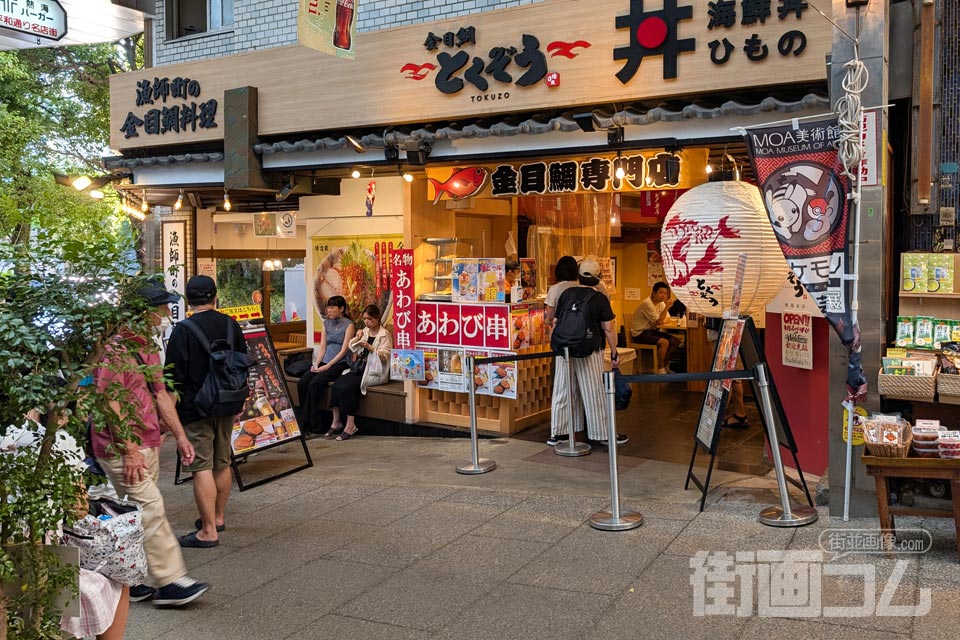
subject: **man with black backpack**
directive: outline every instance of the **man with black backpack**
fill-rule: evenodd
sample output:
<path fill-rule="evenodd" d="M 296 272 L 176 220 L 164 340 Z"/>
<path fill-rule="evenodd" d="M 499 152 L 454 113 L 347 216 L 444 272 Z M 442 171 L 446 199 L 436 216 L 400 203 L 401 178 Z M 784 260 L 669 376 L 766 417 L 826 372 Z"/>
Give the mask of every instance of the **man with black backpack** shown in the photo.
<path fill-rule="evenodd" d="M 560 295 L 555 314 L 556 321 L 551 336 L 551 348 L 559 358 L 554 377 L 551 420 L 551 437 L 547 444 L 555 444 L 573 422 L 575 431 L 583 431 L 583 422 L 579 417 L 585 413 L 587 433 L 590 440 L 605 442 L 607 438 L 605 394 L 602 381 L 604 344 L 609 344 L 611 351 L 611 361 L 614 368 L 619 366 L 613 322 L 615 318 L 609 299 L 594 288 L 600 283 L 600 265 L 593 259 L 584 259 L 579 266 L 579 286 L 568 288 Z M 565 352 L 569 351 L 572 376 L 569 380 L 566 363 L 561 359 Z M 627 437 L 617 435 L 618 444 L 627 443 Z"/>
<path fill-rule="evenodd" d="M 199 275 L 191 278 L 186 285 L 186 298 L 193 311 L 191 316 L 175 326 L 167 346 L 166 364 L 171 367 L 174 386 L 179 395 L 177 412 L 195 452 L 194 462 L 184 467 L 193 474 L 193 491 L 200 517 L 195 523 L 197 531 L 179 537 L 181 546 L 204 548 L 218 546 L 220 533 L 224 530 L 224 512 L 232 486 L 231 467 L 231 437 L 235 415 L 241 411 L 249 390 L 246 385 L 246 370 L 251 364 L 241 328 L 233 318 L 216 311 L 216 283 L 208 276 Z"/>

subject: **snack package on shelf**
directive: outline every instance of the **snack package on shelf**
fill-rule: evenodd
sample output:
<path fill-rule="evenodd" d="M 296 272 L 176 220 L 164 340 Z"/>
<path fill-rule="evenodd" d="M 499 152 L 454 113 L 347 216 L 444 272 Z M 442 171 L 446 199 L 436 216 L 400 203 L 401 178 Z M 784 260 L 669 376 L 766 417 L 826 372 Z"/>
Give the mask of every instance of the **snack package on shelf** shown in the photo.
<path fill-rule="evenodd" d="M 956 342 L 947 342 L 943 344 L 939 357 L 939 362 L 942 373 L 956 375 L 960 372 L 960 343 Z"/>
<path fill-rule="evenodd" d="M 915 319 L 910 316 L 897 316 L 897 327 L 895 343 L 897 347 L 912 347 L 914 344 L 914 333 Z"/>
<path fill-rule="evenodd" d="M 931 347 L 933 342 L 933 318 L 924 316 L 917 316 L 913 339 L 915 347 Z"/>
<path fill-rule="evenodd" d="M 942 431 L 940 435 L 938 443 L 939 453 L 941 458 L 950 459 L 960 459 L 960 431 Z"/>
<path fill-rule="evenodd" d="M 909 292 L 925 292 L 927 289 L 927 254 L 913 253 L 903 253 L 902 258 L 902 291 Z"/>
<path fill-rule="evenodd" d="M 863 431 L 868 450 L 872 455 L 882 457 L 906 457 L 912 441 L 912 428 L 909 422 L 897 415 L 874 414 L 864 421 L 864 427 Z"/>
<path fill-rule="evenodd" d="M 953 293 L 954 289 L 954 256 L 950 253 L 941 253 L 927 255 L 927 291 L 938 293 Z"/>
<path fill-rule="evenodd" d="M 933 346 L 936 350 L 942 348 L 942 344 L 951 341 L 952 325 L 952 321 L 941 319 L 935 319 L 933 323 Z"/>

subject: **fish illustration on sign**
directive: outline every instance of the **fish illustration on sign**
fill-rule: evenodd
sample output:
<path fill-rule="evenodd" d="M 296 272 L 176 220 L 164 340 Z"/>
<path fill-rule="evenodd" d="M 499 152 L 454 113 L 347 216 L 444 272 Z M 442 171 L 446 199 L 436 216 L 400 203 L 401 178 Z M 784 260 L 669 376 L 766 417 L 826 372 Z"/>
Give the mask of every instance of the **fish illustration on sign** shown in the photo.
<path fill-rule="evenodd" d="M 451 199 L 460 200 L 472 197 L 481 191 L 490 172 L 484 167 L 468 167 L 455 171 L 446 181 L 442 182 L 433 178 L 428 178 L 434 189 L 434 205 L 440 200 L 443 194 L 447 194 Z"/>
<path fill-rule="evenodd" d="M 718 260 L 719 254 L 717 243 L 719 238 L 740 238 L 740 231 L 728 225 L 729 215 L 719 219 L 717 227 L 701 223 L 697 220 L 676 218 L 667 222 L 663 229 L 663 244 L 672 246 L 671 251 L 663 254 L 664 265 L 671 287 L 683 287 L 696 276 L 712 274 L 723 268 Z"/>

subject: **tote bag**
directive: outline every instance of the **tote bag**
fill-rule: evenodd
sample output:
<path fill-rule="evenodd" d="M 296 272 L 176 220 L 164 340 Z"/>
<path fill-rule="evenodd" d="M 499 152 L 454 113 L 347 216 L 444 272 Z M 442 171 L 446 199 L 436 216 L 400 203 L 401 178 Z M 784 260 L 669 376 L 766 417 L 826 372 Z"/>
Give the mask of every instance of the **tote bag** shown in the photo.
<path fill-rule="evenodd" d="M 74 523 L 72 527 L 64 530 L 64 543 L 80 548 L 80 567 L 96 572 L 123 584 L 133 586 L 143 582 L 147 574 L 147 563 L 143 543 L 142 510 L 139 504 L 107 497 L 90 499 L 90 513 Z"/>

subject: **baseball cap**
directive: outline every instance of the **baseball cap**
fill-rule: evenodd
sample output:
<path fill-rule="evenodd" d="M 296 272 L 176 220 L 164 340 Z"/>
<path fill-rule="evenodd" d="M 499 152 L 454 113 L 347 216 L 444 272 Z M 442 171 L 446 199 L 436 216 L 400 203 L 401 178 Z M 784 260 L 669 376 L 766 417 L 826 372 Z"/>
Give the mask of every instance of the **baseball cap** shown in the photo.
<path fill-rule="evenodd" d="M 592 278 L 600 278 L 601 272 L 600 265 L 595 260 L 587 258 L 582 261 L 579 266 L 579 274 L 581 277 Z"/>
<path fill-rule="evenodd" d="M 217 289 L 216 284 L 213 279 L 208 276 L 202 275 L 196 275 L 187 282 L 186 289 L 186 298 L 192 304 L 205 304 L 213 301 L 217 293 Z"/>
<path fill-rule="evenodd" d="M 150 307 L 156 307 L 168 304 L 180 302 L 180 296 L 167 290 L 158 282 L 151 282 L 138 290 L 138 294 Z"/>

